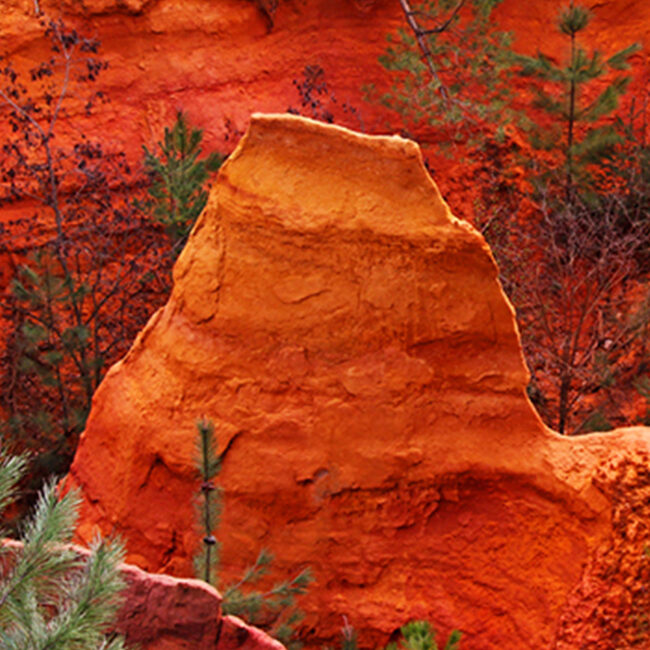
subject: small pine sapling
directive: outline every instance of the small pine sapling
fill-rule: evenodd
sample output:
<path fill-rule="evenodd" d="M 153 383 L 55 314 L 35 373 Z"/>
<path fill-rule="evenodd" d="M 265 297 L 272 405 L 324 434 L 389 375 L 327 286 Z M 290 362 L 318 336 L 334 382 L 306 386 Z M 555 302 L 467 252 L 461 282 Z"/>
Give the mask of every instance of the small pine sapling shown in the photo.
<path fill-rule="evenodd" d="M 295 626 L 302 618 L 303 614 L 295 605 L 296 597 L 304 594 L 313 579 L 310 569 L 305 569 L 292 579 L 275 584 L 270 589 L 263 591 L 251 589 L 267 574 L 274 557 L 267 549 L 262 549 L 253 565 L 247 568 L 241 579 L 223 589 L 222 613 L 239 616 L 251 624 L 261 627 L 290 648 L 298 647 L 295 637 Z M 218 586 L 219 545 L 214 534 L 220 521 L 222 490 L 212 482 L 221 469 L 221 457 L 216 453 L 217 446 L 213 422 L 203 417 L 196 425 L 198 430 L 196 466 L 201 482 L 199 499 L 197 503 L 197 517 L 203 537 L 201 547 L 194 559 L 195 575 L 212 585 Z"/>
<path fill-rule="evenodd" d="M 557 64 L 542 52 L 533 57 L 517 54 L 512 54 L 512 60 L 520 69 L 520 74 L 542 81 L 535 90 L 535 106 L 551 119 L 551 126 L 545 121 L 529 122 L 528 127 L 531 143 L 536 149 L 549 151 L 555 158 L 549 169 L 544 170 L 540 180 L 545 185 L 550 182 L 561 186 L 566 202 L 571 205 L 579 192 L 593 193 L 594 166 L 603 164 L 623 140 L 613 125 L 601 122 L 615 111 L 631 80 L 628 74 L 616 74 L 629 69 L 629 60 L 641 47 L 636 42 L 605 58 L 597 49 L 588 54 L 578 43 L 578 37 L 589 25 L 591 14 L 587 9 L 573 3 L 559 15 L 558 30 L 569 39 L 567 61 Z M 591 90 L 595 83 L 602 83 L 611 72 L 615 74 L 597 94 Z"/>
<path fill-rule="evenodd" d="M 219 559 L 219 545 L 213 533 L 218 526 L 221 512 L 221 489 L 212 482 L 221 470 L 221 460 L 216 451 L 216 443 L 214 433 L 214 427 L 211 421 L 203 418 L 196 425 L 198 429 L 196 467 L 201 478 L 200 496 L 197 506 L 197 515 L 202 527 L 203 539 L 203 547 L 194 557 L 195 574 L 208 583 L 217 586 L 217 571 Z"/>
<path fill-rule="evenodd" d="M 163 226 L 177 252 L 184 244 L 195 221 L 207 203 L 208 193 L 204 187 L 211 174 L 217 171 L 223 162 L 223 157 L 217 153 L 211 153 L 201 160 L 203 131 L 189 125 L 186 115 L 179 111 L 174 125 L 171 129 L 165 128 L 163 141 L 158 144 L 160 156 L 144 147 L 144 165 L 151 182 L 148 192 L 150 198 L 137 204 L 156 222 Z"/>

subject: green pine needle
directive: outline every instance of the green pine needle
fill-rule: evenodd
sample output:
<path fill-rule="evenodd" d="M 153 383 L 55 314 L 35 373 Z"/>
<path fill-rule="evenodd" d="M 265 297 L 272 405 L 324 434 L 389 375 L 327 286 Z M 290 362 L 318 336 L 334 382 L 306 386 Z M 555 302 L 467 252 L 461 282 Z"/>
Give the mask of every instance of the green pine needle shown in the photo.
<path fill-rule="evenodd" d="M 6 569 L 0 577 L 0 647 L 6 650 L 120 650 L 124 648 L 122 640 L 114 635 L 108 638 L 104 635 L 116 615 L 120 602 L 119 594 L 125 585 L 118 569 L 124 555 L 120 543 L 97 540 L 92 546 L 86 559 L 67 545 L 76 524 L 79 499 L 74 492 L 59 498 L 56 482 L 51 479 L 42 490 L 32 516 L 24 526 L 20 539 L 22 546 L 3 546 L 1 551 Z M 4 508 L 15 496 L 16 483 L 25 468 L 25 460 L 0 452 L 0 503 Z"/>

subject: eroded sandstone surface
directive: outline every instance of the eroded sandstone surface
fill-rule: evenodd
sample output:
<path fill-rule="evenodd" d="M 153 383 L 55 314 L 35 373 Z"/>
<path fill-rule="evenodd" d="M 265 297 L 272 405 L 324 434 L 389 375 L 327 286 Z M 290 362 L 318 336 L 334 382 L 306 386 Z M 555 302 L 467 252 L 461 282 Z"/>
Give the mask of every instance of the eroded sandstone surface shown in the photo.
<path fill-rule="evenodd" d="M 643 553 L 649 431 L 638 428 L 566 439 L 545 428 L 526 397 L 527 374 L 512 309 L 499 286 L 495 264 L 483 237 L 454 216 L 425 169 L 416 143 L 396 137 L 373 137 L 291 116 L 258 115 L 224 168 L 174 270 L 174 288 L 169 303 L 152 317 L 126 357 L 109 371 L 98 392 L 71 471 L 71 482 L 81 489 L 84 500 L 80 538 L 90 538 L 96 530 L 122 533 L 128 546 L 128 560 L 148 570 L 187 576 L 198 541 L 192 504 L 199 485 L 193 468 L 197 417 L 212 417 L 224 459 L 219 481 L 225 491 L 225 510 L 219 531 L 224 579 L 235 578 L 264 545 L 274 552 L 277 575 L 287 577 L 310 565 L 317 580 L 303 604 L 308 647 L 334 640 L 345 616 L 358 630 L 362 647 L 375 647 L 410 618 L 428 618 L 444 635 L 454 626 L 464 631 L 464 650 L 502 647 L 524 649 L 593 647 L 608 648 L 621 629 L 631 634 L 633 594 L 646 570 Z M 619 487 L 627 481 L 637 504 L 631 512 Z"/>
<path fill-rule="evenodd" d="M 59 19 L 101 42 L 99 57 L 110 65 L 90 88 L 74 92 L 65 109 L 70 117 L 57 128 L 56 145 L 73 147 L 81 137 L 101 142 L 104 152 L 124 152 L 134 169 L 142 163 L 142 144 L 154 151 L 165 127 L 173 124 L 177 110 L 186 110 L 192 123 L 205 130 L 205 150 L 231 151 L 254 111 L 281 112 L 291 108 L 312 116 L 312 108 L 304 106 L 295 85 L 303 82 L 306 68 L 323 70 L 326 92 L 312 94 L 340 124 L 370 133 L 399 132 L 406 126 L 401 116 L 382 105 L 378 99 L 394 80 L 378 62 L 388 45 L 386 37 L 405 27 L 403 11 L 395 0 L 96 0 L 6 0 L 0 18 L 0 55 L 7 57 L 18 70 L 32 69 L 51 56 L 40 20 Z M 636 80 L 628 99 L 644 94 L 650 43 L 650 4 L 643 0 L 585 1 L 595 18 L 583 44 L 587 50 L 595 47 L 608 54 L 637 41 L 645 48 L 632 59 Z M 555 27 L 559 5 L 558 0 L 504 0 L 494 12 L 495 26 L 512 32 L 516 50 L 533 54 L 539 49 L 553 58 L 566 51 L 566 43 Z M 439 155 L 440 136 L 424 124 L 414 134 L 429 145 L 444 193 L 454 196 L 455 212 L 471 219 L 477 195 L 471 180 L 476 170 L 458 162 L 462 154 L 451 159 Z M 0 252 L 0 291 L 6 290 L 19 264 L 25 261 L 19 238 L 8 252 Z M 35 205 L 24 202 L 2 207 L 0 225 L 33 213 Z M 89 93 L 99 91 L 107 102 L 99 102 L 91 116 L 84 110 Z M 525 97 L 527 81 L 513 80 L 518 86 L 514 95 Z M 44 226 L 52 227 L 50 214 L 40 213 Z M 0 323 L 0 345 L 4 345 L 6 323 Z M 378 91 L 367 93 L 370 85 Z"/>

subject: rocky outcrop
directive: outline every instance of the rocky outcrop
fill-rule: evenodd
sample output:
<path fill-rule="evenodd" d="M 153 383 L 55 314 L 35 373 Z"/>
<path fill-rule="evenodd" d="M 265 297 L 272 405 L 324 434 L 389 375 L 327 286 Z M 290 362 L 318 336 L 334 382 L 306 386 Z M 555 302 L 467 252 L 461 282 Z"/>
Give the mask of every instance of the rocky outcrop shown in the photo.
<path fill-rule="evenodd" d="M 223 616 L 221 612 L 221 596 L 214 588 L 199 580 L 173 578 L 165 575 L 149 574 L 133 566 L 123 565 L 122 570 L 127 586 L 123 595 L 125 603 L 121 610 L 116 623 L 116 630 L 124 635 L 127 644 L 135 644 L 143 650 L 281 650 L 285 647 L 261 631 L 232 616 Z"/>
<path fill-rule="evenodd" d="M 405 126 L 400 115 L 386 109 L 378 100 L 367 101 L 367 87 L 377 87 L 377 97 L 392 84 L 390 76 L 377 61 L 387 48 L 386 36 L 405 26 L 400 3 L 381 0 L 124 0 L 7 0 L 0 16 L 0 54 L 7 55 L 18 69 L 30 68 L 50 56 L 39 20 L 60 18 L 101 42 L 100 57 L 110 65 L 90 90 L 100 91 L 107 101 L 97 105 L 91 117 L 85 114 L 86 92 L 80 92 L 66 107 L 72 128 L 61 122 L 57 129 L 57 145 L 80 143 L 80 136 L 101 142 L 104 152 L 122 151 L 136 168 L 142 159 L 142 144 L 153 149 L 180 109 L 188 112 L 191 122 L 205 129 L 205 150 L 231 151 L 254 111 L 282 112 L 292 108 L 310 116 L 315 112 L 301 101 L 294 82 L 303 83 L 305 68 L 322 69 L 328 90 L 321 95 L 312 87 L 312 96 L 324 105 L 315 114 L 332 113 L 337 123 L 369 132 L 401 131 Z M 645 51 L 633 57 L 636 71 L 646 71 L 650 39 L 650 10 L 645 0 L 615 0 L 606 2 L 587 2 L 595 16 L 588 44 L 609 53 L 639 40 Z M 495 11 L 495 24 L 512 32 L 516 49 L 532 54 L 540 49 L 553 57 L 566 46 L 554 29 L 558 8 L 558 0 L 538 0 L 534 3 L 504 0 Z M 476 196 L 470 181 L 475 170 L 444 157 L 437 157 L 439 138 L 426 126 L 414 135 L 436 143 L 432 154 L 444 194 L 453 193 L 456 213 L 471 217 Z M 23 256 L 0 251 L 0 292 L 5 290 Z M 0 225 L 34 214 L 34 205 L 20 203 L 0 210 Z M 639 93 L 643 94 L 648 75 L 639 74 Z M 0 122 L 0 136 L 11 139 L 9 131 Z M 7 326 L 0 321 L 0 345 Z M 515 94 L 526 95 L 524 81 Z"/>
<path fill-rule="evenodd" d="M 282 650 L 284 646 L 261 631 L 232 616 L 223 616 L 221 610 L 222 596 L 211 586 L 200 580 L 174 578 L 169 576 L 149 574 L 134 566 L 122 563 L 120 570 L 126 585 L 120 596 L 123 602 L 114 626 L 114 631 L 123 636 L 128 647 L 136 647 L 142 650 Z M 2 544 L 20 552 L 22 545 L 12 540 L 0 540 Z M 88 550 L 82 547 L 73 547 L 79 556 L 88 556 Z"/>
<path fill-rule="evenodd" d="M 593 625 L 587 612 L 608 581 L 626 593 L 637 582 L 615 569 L 639 551 L 621 536 L 616 507 L 622 465 L 648 452 L 648 430 L 632 429 L 568 440 L 546 429 L 525 396 L 527 377 L 512 309 L 499 286 L 494 260 L 481 236 L 451 213 L 425 169 L 417 145 L 397 137 L 372 137 L 290 116 L 258 116 L 225 167 L 175 269 L 173 296 L 142 331 L 128 355 L 111 369 L 99 390 L 70 475 L 85 497 L 79 537 L 116 529 L 127 539 L 130 560 L 146 569 L 186 574 L 197 543 L 191 503 L 199 485 L 193 470 L 196 418 L 212 417 L 224 459 L 219 481 L 226 493 L 220 532 L 224 579 L 234 578 L 264 545 L 275 553 L 277 572 L 285 576 L 311 565 L 318 582 L 304 602 L 309 646 L 334 639 L 344 616 L 358 629 L 363 647 L 377 646 L 409 618 L 428 618 L 444 633 L 457 626 L 465 632 L 464 649 L 571 647 L 563 640 Z M 605 640 L 604 625 L 584 633 Z M 646 485 L 637 461 L 634 484 Z"/>

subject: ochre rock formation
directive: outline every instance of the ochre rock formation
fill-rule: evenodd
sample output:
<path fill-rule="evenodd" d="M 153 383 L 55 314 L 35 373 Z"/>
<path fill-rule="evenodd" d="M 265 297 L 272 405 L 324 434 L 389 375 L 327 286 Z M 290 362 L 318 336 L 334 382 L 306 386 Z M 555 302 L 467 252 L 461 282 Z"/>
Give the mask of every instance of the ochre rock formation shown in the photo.
<path fill-rule="evenodd" d="M 120 570 L 126 585 L 121 594 L 123 602 L 114 625 L 114 630 L 123 636 L 128 647 L 136 647 L 142 650 L 281 650 L 285 647 L 261 631 L 232 616 L 223 616 L 221 610 L 222 596 L 211 586 L 200 580 L 175 578 L 165 575 L 149 574 L 134 566 L 122 563 Z M 12 540 L 0 540 L 0 544 L 20 550 L 23 545 Z M 73 547 L 79 556 L 88 556 L 88 551 L 81 547 Z"/>
<path fill-rule="evenodd" d="M 173 295 L 137 338 L 129 354 L 111 369 L 99 389 L 69 477 L 85 498 L 79 536 L 88 539 L 96 530 L 121 532 L 128 545 L 128 559 L 148 570 L 187 574 L 199 540 L 191 504 L 199 486 L 193 467 L 197 417 L 212 417 L 224 459 L 219 481 L 225 491 L 225 510 L 219 530 L 224 580 L 234 579 L 265 545 L 275 554 L 277 575 L 287 577 L 310 565 L 318 581 L 305 599 L 307 644 L 315 648 L 336 637 L 344 616 L 358 629 L 362 647 L 376 647 L 410 618 L 428 618 L 444 635 L 455 626 L 464 632 L 463 649 L 609 648 L 617 627 L 628 625 L 633 591 L 641 586 L 646 511 L 648 431 L 634 429 L 567 439 L 545 428 L 526 397 L 527 376 L 512 309 L 499 286 L 494 260 L 480 235 L 453 215 L 426 171 L 417 144 L 397 137 L 372 137 L 292 116 L 258 116 L 220 174 L 209 201 L 175 267 Z M 629 485 L 639 508 L 630 512 L 619 485 Z"/>
<path fill-rule="evenodd" d="M 303 106 L 294 82 L 303 82 L 305 67 L 323 68 L 327 92 L 313 95 L 340 124 L 372 133 L 403 130 L 403 119 L 375 99 L 368 101 L 366 87 L 375 86 L 377 98 L 393 81 L 377 60 L 387 47 L 386 36 L 405 26 L 403 13 L 397 0 L 156 0 L 6 0 L 0 18 L 0 54 L 9 58 L 18 70 L 33 68 L 52 55 L 39 20 L 63 18 L 67 24 L 101 41 L 100 57 L 110 65 L 89 90 L 101 91 L 108 102 L 98 104 L 90 117 L 85 112 L 87 93 L 79 91 L 65 107 L 71 118 L 58 123 L 56 146 L 79 144 L 80 136 L 101 141 L 104 152 L 124 152 L 135 169 L 142 161 L 142 144 L 154 150 L 166 126 L 172 125 L 177 110 L 186 110 L 192 123 L 205 129 L 205 150 L 230 151 L 255 111 L 281 112 L 291 108 L 312 116 L 312 108 Z M 650 4 L 643 0 L 586 1 L 594 13 L 593 27 L 588 30 L 586 48 L 599 47 L 607 54 L 638 40 L 645 48 L 633 60 L 639 91 L 629 93 L 630 97 L 644 92 L 650 46 Z M 553 26 L 561 4 L 556 0 L 504 0 L 494 13 L 497 27 L 513 31 L 515 48 L 532 54 L 540 49 L 554 58 L 566 48 Z M 439 135 L 417 129 L 414 135 L 434 144 L 429 153 L 439 174 L 443 195 L 453 194 L 456 213 L 471 220 L 477 195 L 471 179 L 477 170 L 438 155 Z M 18 265 L 25 260 L 18 239 L 11 244 L 14 250 L 0 251 L 0 293 L 6 291 Z M 35 213 L 34 206 L 22 203 L 0 209 L 0 226 Z M 55 228 L 46 210 L 39 210 L 45 231 Z M 7 120 L 0 121 L 0 138 L 11 139 Z M 0 320 L 0 347 L 4 347 L 7 324 Z M 515 95 L 527 96 L 522 81 Z"/>

